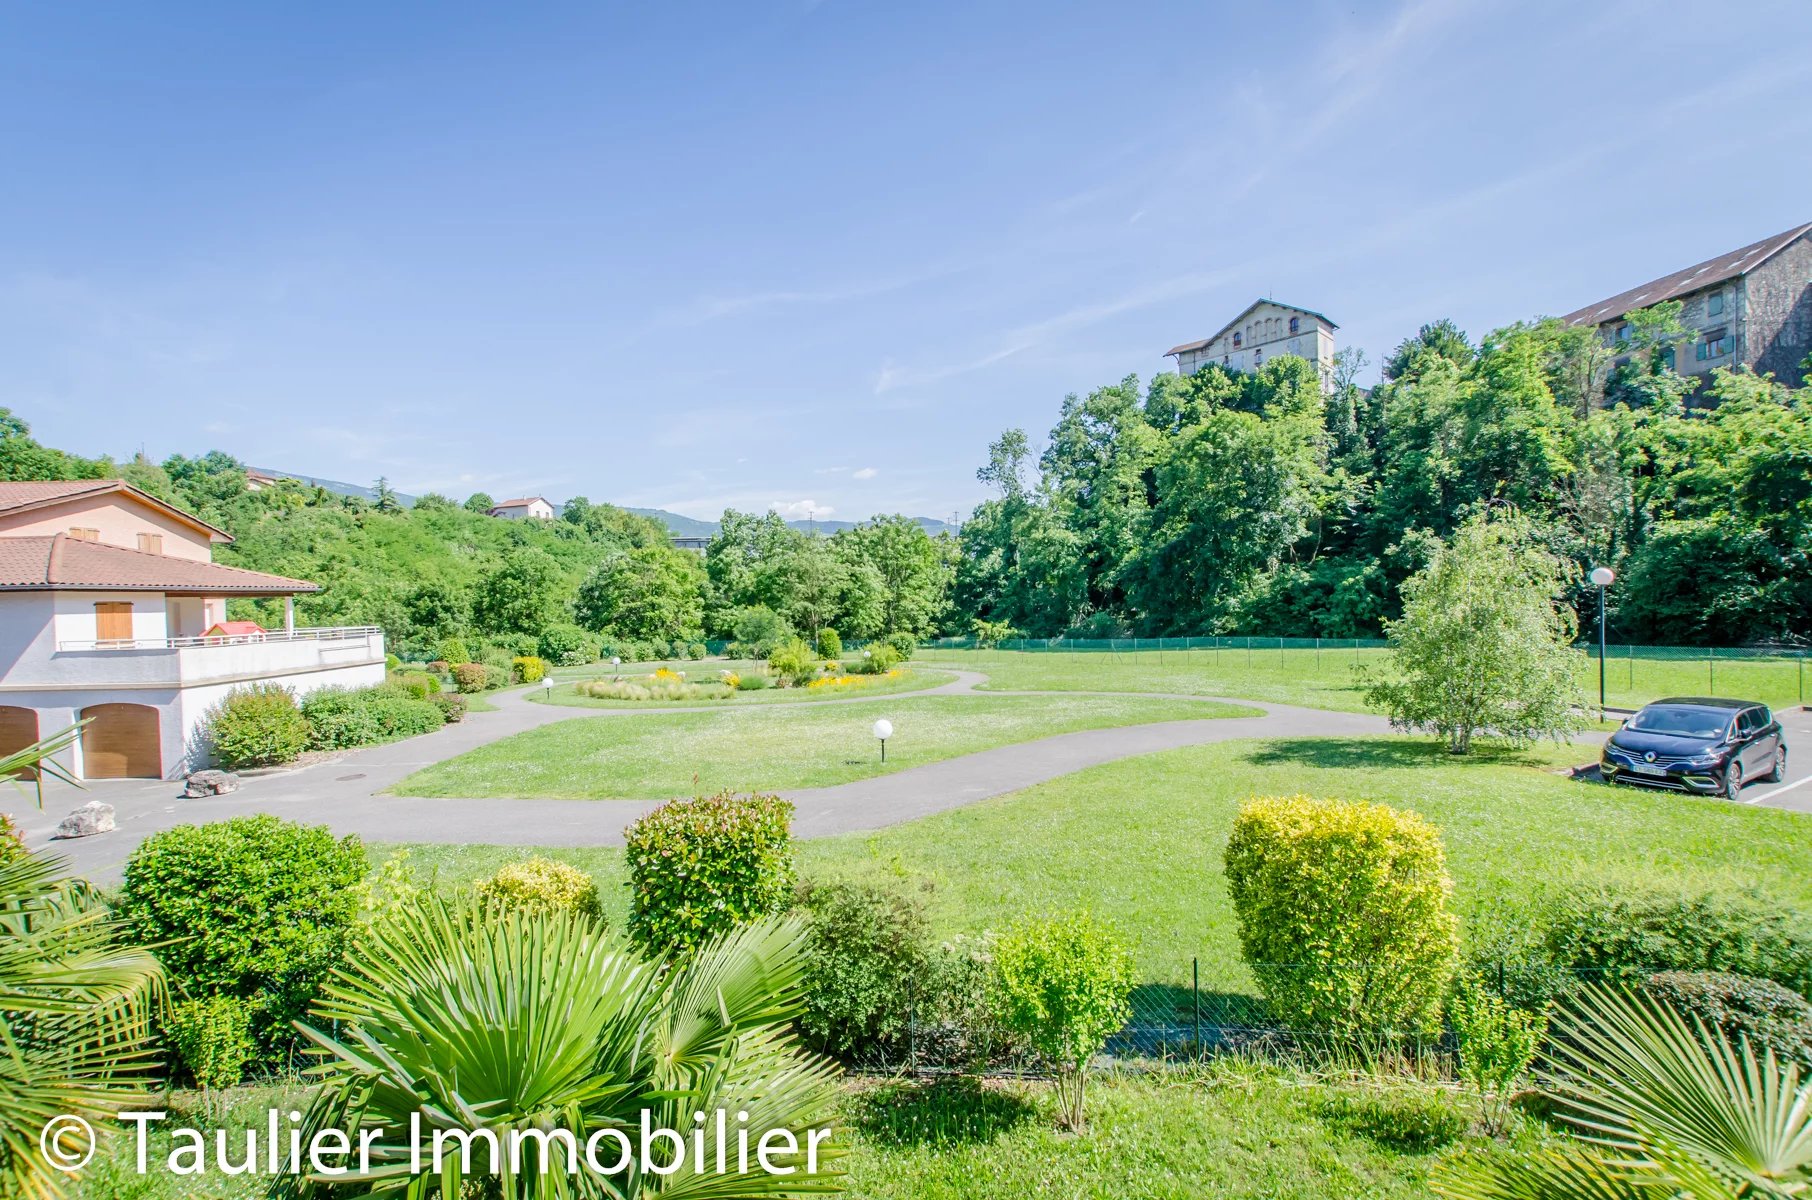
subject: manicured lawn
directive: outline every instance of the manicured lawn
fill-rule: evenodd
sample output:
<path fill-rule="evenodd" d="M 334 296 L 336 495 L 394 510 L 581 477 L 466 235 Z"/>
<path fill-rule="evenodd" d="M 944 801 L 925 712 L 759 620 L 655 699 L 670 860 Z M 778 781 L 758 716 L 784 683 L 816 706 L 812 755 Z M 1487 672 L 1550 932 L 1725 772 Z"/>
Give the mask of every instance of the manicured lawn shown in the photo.
<path fill-rule="evenodd" d="M 655 799 L 732 788 L 740 790 L 808 788 L 843 783 L 996 747 L 1078 730 L 1157 722 L 1249 715 L 1253 711 L 1205 701 L 1067 696 L 1029 697 L 955 695 L 898 698 L 789 709 L 720 707 L 698 712 L 636 713 L 573 719 L 500 740 L 414 774 L 396 785 L 397 794 L 428 796 Z M 870 728 L 882 716 L 894 723 L 885 765 Z"/>
<path fill-rule="evenodd" d="M 1754 889 L 1788 907 L 1812 910 L 1812 820 L 1794 813 L 1573 781 L 1552 770 L 1579 757 L 1577 750 L 1548 748 L 1525 756 L 1456 762 L 1421 738 L 1246 740 L 1179 750 L 1108 764 L 1003 797 L 877 832 L 801 842 L 803 873 L 867 878 L 906 888 L 928 880 L 934 919 L 943 932 L 999 929 L 1019 914 L 1087 907 L 1115 922 L 1134 945 L 1142 979 L 1177 984 L 1188 979 L 1192 957 L 1200 957 L 1203 986 L 1250 992 L 1219 863 L 1239 803 L 1250 795 L 1298 792 L 1382 802 L 1419 811 L 1443 829 L 1458 910 L 1474 924 L 1495 907 L 1523 902 L 1545 889 L 1593 879 L 1683 889 Z M 412 857 L 444 886 L 468 882 L 530 852 L 518 847 L 417 846 Z M 546 852 L 593 871 L 616 920 L 625 906 L 620 850 L 597 848 Z"/>
<path fill-rule="evenodd" d="M 987 672 L 989 690 L 1025 690 L 1149 692 L 1239 698 L 1363 712 L 1363 693 L 1353 673 L 1356 665 L 1378 670 L 1387 663 L 1388 651 L 1331 644 L 1323 649 L 1237 648 L 1108 652 L 922 650 L 921 660 Z M 1633 707 L 1670 695 L 1713 695 L 1750 699 L 1780 707 L 1804 702 L 1801 662 L 1791 658 L 1733 658 L 1700 652 L 1631 657 L 1613 646 L 1606 662 L 1606 700 L 1612 706 Z M 1578 674 L 1582 695 L 1595 703 L 1598 692 L 1597 658 L 1580 652 Z"/>
<path fill-rule="evenodd" d="M 1432 1196 L 1423 1181 L 1438 1155 L 1475 1142 L 1456 1132 L 1463 1123 L 1458 1103 L 1437 1091 L 1409 1085 L 1305 1084 L 1276 1073 L 1229 1062 L 1191 1074 L 1106 1077 L 1090 1089 L 1090 1129 L 1081 1136 L 1056 1132 L 1046 1085 L 958 1080 L 933 1084 L 852 1082 L 842 1113 L 851 1152 L 844 1160 L 846 1194 L 866 1200 L 1010 1200 L 1054 1195 L 1073 1200 L 1182 1200 L 1205 1196 L 1244 1200 L 1420 1200 Z M 137 1175 L 130 1139 L 116 1138 L 75 1184 L 71 1200 L 248 1200 L 265 1194 L 265 1176 L 173 1176 L 164 1169 L 172 1139 L 159 1133 L 148 1140 L 150 1174 Z M 228 1094 L 220 1124 L 205 1120 L 192 1092 L 171 1097 L 169 1125 L 262 1130 L 271 1105 L 305 1107 L 305 1092 L 246 1087 Z"/>
<path fill-rule="evenodd" d="M 699 704 L 744 706 L 819 702 L 849 698 L 863 698 L 926 690 L 952 681 L 957 677 L 949 671 L 907 668 L 892 678 L 884 676 L 854 676 L 850 684 L 800 688 L 796 687 L 737 692 L 720 700 L 645 701 L 601 699 L 580 694 L 565 674 L 560 675 L 552 692 L 531 688 L 527 698 L 533 702 L 584 708 L 630 709 L 643 711 L 686 707 Z M 705 683 L 718 681 L 721 670 L 762 670 L 761 664 L 735 664 L 693 663 L 689 668 L 683 665 L 672 668 L 687 671 L 687 682 Z M 644 682 L 652 671 L 635 670 L 578 676 L 577 679 L 622 679 L 633 682 Z"/>

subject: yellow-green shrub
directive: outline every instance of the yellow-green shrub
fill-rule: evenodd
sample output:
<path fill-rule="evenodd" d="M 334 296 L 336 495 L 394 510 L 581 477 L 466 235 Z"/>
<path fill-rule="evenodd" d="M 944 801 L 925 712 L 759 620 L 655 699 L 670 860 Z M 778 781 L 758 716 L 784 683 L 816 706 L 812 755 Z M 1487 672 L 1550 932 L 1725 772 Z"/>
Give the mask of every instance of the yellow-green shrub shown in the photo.
<path fill-rule="evenodd" d="M 1416 814 L 1373 804 L 1332 801 L 1300 796 L 1253 798 L 1241 807 L 1225 852 L 1225 873 L 1236 914 L 1243 954 L 1278 1019 L 1294 1027 L 1350 1033 L 1430 1032 L 1438 1027 L 1441 999 L 1454 973 L 1458 946 L 1457 921 L 1447 907 L 1451 888 L 1438 831 Z"/>
<path fill-rule="evenodd" d="M 546 675 L 546 662 L 536 655 L 519 655 L 512 658 L 512 677 L 516 683 L 534 683 L 539 681 Z"/>
<path fill-rule="evenodd" d="M 601 907 L 595 883 L 589 875 L 576 867 L 539 856 L 505 865 L 490 877 L 477 883 L 474 889 L 480 897 L 495 906 L 541 915 L 570 910 L 593 916 L 601 915 Z"/>

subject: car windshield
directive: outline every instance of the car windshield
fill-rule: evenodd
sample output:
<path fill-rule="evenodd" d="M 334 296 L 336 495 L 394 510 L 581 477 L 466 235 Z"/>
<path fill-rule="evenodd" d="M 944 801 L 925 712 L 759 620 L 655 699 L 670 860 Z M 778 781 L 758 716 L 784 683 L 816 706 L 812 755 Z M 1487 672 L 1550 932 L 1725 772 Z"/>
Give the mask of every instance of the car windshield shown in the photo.
<path fill-rule="evenodd" d="M 1629 722 L 1629 728 L 1638 731 L 1708 739 L 1722 736 L 1729 727 L 1732 714 L 1722 710 L 1676 706 L 1652 706 L 1639 711 Z"/>

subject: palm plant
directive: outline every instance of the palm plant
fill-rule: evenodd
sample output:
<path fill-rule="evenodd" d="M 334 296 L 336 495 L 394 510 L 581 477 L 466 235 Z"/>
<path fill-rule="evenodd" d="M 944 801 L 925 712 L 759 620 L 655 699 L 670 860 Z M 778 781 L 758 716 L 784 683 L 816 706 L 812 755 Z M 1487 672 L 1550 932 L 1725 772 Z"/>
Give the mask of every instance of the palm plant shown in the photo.
<path fill-rule="evenodd" d="M 88 723 L 82 720 L 46 738 L 12 753 L 0 757 L 0 776 L 12 780 L 17 787 L 21 780 L 29 779 L 34 784 L 37 807 L 43 808 L 43 776 L 48 775 L 79 788 L 81 784 L 69 770 L 53 757 L 69 748 L 79 739 L 82 728 Z"/>
<path fill-rule="evenodd" d="M 1799 1065 L 1779 1062 L 1771 1051 L 1759 1057 L 1747 1038 L 1733 1044 L 1722 1032 L 1644 995 L 1592 987 L 1556 1029 L 1545 1090 L 1583 1140 L 1563 1148 L 1507 1160 L 1469 1154 L 1441 1165 L 1432 1181 L 1435 1191 L 1456 1200 L 1610 1200 L 1639 1197 L 1717 1200 L 1805 1195 L 1812 1180 L 1812 1080 L 1801 1080 Z"/>
<path fill-rule="evenodd" d="M 381 918 L 325 990 L 305 1033 L 322 1055 L 321 1085 L 303 1133 L 337 1127 L 356 1145 L 362 1132 L 374 1131 L 370 1172 L 353 1183 L 351 1194 L 449 1200 L 472 1195 L 523 1200 L 542 1197 L 752 1197 L 840 1191 L 835 1172 L 777 1177 L 762 1172 L 751 1153 L 748 1171 L 737 1171 L 739 1130 L 754 1148 L 767 1130 L 801 1131 L 826 1125 L 836 1094 L 836 1070 L 799 1049 L 788 1025 L 801 1008 L 804 930 L 796 921 L 772 921 L 740 929 L 672 964 L 650 961 L 584 914 L 504 912 L 473 899 L 427 897 Z M 469 1175 L 452 1153 L 440 1172 L 412 1172 L 410 1124 L 417 1118 L 427 1154 L 436 1131 L 490 1131 L 502 1141 L 523 1130 L 566 1131 L 582 1148 L 595 1133 L 618 1129 L 638 1143 L 644 1111 L 653 1127 L 693 1132 L 695 1112 L 705 1112 L 705 1171 L 690 1152 L 673 1174 L 644 1173 L 637 1162 L 620 1174 L 569 1173 L 562 1153 L 546 1163 L 527 1153 L 520 1172 L 492 1170 L 488 1150 L 480 1143 Z M 296 1179 L 278 1186 L 287 1195 L 316 1195 L 331 1190 L 327 1179 Z M 727 1113 L 726 1174 L 715 1174 L 719 1112 Z M 827 1144 L 818 1150 L 821 1164 L 842 1152 Z M 332 1195 L 347 1195 L 344 1177 L 331 1181 Z M 600 1157 L 608 1164 L 618 1156 L 608 1140 Z"/>
<path fill-rule="evenodd" d="M 151 1019 L 163 993 L 161 968 L 149 952 L 121 944 L 117 922 L 83 882 L 63 878 L 58 860 L 28 854 L 0 865 L 0 1193 L 37 1200 L 61 1195 L 67 1177 L 51 1169 L 40 1154 L 39 1135 L 52 1116 L 73 1115 L 92 1121 L 104 1120 L 143 1099 L 160 1065 L 151 1038 Z"/>

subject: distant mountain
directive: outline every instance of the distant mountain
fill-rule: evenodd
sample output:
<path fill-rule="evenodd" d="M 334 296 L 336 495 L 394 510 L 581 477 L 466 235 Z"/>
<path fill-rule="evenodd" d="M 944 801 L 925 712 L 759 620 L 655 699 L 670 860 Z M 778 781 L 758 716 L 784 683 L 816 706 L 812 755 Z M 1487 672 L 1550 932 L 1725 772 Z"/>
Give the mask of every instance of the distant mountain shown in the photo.
<path fill-rule="evenodd" d="M 718 533 L 719 523 L 692 518 L 666 510 L 624 506 L 625 511 L 654 519 L 664 524 L 674 536 L 709 537 Z M 354 496 L 375 502 L 376 496 L 373 488 L 276 469 L 251 467 L 253 472 L 278 478 L 293 479 L 312 487 L 318 487 L 338 495 Z M 820 520 L 814 523 L 809 521 L 789 521 L 790 528 L 806 532 L 814 531 L 826 535 L 853 527 L 860 522 L 837 520 Z M 921 517 L 913 519 L 931 535 L 955 531 L 948 522 Z M 405 507 L 412 505 L 416 497 L 398 493 L 397 500 Z"/>
<path fill-rule="evenodd" d="M 675 536 L 709 537 L 717 534 L 719 523 L 692 518 L 665 510 L 627 507 L 626 511 L 662 521 Z M 825 535 L 852 528 L 861 522 L 828 519 L 815 521 L 788 521 L 789 527 L 804 532 L 815 532 Z M 948 522 L 921 517 L 913 519 L 931 535 L 954 531 Z"/>

